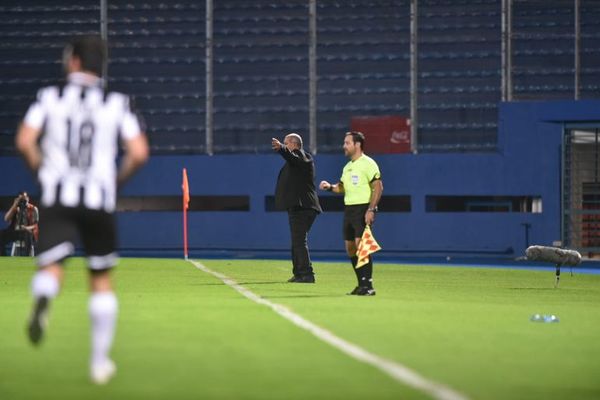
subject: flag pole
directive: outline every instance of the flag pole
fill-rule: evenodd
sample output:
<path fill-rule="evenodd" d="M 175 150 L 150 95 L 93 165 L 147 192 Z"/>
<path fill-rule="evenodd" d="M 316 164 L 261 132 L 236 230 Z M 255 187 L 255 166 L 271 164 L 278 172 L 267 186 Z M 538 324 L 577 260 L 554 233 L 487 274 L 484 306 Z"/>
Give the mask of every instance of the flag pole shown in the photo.
<path fill-rule="evenodd" d="M 188 248 L 187 227 L 187 211 L 184 206 L 183 213 L 183 227 L 184 247 L 184 259 L 188 261 Z"/>
<path fill-rule="evenodd" d="M 187 211 L 189 204 L 189 187 L 186 168 L 183 168 L 183 184 L 182 182 L 183 200 L 182 208 L 183 216 L 183 228 L 184 250 L 184 259 L 187 260 L 188 258 L 188 248 L 187 225 Z"/>

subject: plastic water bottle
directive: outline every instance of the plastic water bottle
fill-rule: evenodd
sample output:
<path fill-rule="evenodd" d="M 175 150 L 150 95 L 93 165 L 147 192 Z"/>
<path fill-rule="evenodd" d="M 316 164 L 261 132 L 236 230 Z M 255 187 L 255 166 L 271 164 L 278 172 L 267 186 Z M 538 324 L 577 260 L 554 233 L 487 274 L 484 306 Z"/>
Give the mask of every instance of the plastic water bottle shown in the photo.
<path fill-rule="evenodd" d="M 530 317 L 530 321 L 533 322 L 554 323 L 560 322 L 558 317 L 554 315 L 539 314 L 535 314 Z"/>
<path fill-rule="evenodd" d="M 557 316 L 553 315 L 544 315 L 544 322 L 548 323 L 552 323 L 559 322 L 559 320 Z"/>

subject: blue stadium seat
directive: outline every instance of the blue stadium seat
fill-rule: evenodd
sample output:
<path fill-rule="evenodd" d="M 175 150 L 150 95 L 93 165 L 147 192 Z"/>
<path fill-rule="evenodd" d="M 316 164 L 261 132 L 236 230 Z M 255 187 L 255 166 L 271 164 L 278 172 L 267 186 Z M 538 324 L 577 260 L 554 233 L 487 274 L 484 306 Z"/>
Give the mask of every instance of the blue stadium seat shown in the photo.
<path fill-rule="evenodd" d="M 308 9 L 306 0 L 277 1 L 273 0 L 232 0 L 214 3 L 214 121 L 216 151 L 271 151 L 268 141 L 274 132 L 297 131 L 308 134 Z M 108 2 L 108 25 L 110 42 L 109 87 L 133 94 L 137 108 L 147 119 L 152 147 L 155 152 L 204 152 L 204 128 L 205 78 L 204 74 L 205 2 L 166 2 L 162 0 L 146 0 L 138 2 Z M 501 0 L 430 0 L 419 3 L 419 151 L 488 151 L 496 145 L 497 104 L 500 99 L 500 55 Z M 349 128 L 349 120 L 356 115 L 409 115 L 410 98 L 409 53 L 409 2 L 405 0 L 351 0 L 343 2 L 317 1 L 318 41 L 318 119 L 319 151 L 339 151 L 340 133 Z M 84 6 L 65 0 L 48 2 L 32 0 L 23 5 L 15 0 L 6 0 L 0 7 L 3 16 L 0 67 L 0 153 L 11 151 L 15 127 L 39 86 L 60 82 L 60 49 L 70 36 L 85 33 L 99 33 L 99 1 Z M 513 8 L 513 90 L 515 99 L 556 99 L 573 98 L 573 2 L 514 1 Z M 600 4 L 582 1 L 581 94 L 584 98 L 598 97 L 600 70 Z"/>

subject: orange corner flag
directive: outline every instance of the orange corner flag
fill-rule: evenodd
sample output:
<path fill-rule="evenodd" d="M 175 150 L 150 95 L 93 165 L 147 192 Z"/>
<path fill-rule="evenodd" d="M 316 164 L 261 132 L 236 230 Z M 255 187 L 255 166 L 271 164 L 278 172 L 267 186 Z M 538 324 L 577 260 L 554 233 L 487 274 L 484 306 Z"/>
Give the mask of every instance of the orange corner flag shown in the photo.
<path fill-rule="evenodd" d="M 355 268 L 357 269 L 367 264 L 368 263 L 370 254 L 372 254 L 382 249 L 381 248 L 375 239 L 372 233 L 371 229 L 368 224 L 365 228 L 360 241 L 357 252 L 358 261 Z"/>
<path fill-rule="evenodd" d="M 183 172 L 183 181 L 182 185 L 183 195 L 183 207 L 185 211 L 189 208 L 190 197 L 189 192 L 189 187 L 187 173 L 186 169 L 184 167 Z"/>

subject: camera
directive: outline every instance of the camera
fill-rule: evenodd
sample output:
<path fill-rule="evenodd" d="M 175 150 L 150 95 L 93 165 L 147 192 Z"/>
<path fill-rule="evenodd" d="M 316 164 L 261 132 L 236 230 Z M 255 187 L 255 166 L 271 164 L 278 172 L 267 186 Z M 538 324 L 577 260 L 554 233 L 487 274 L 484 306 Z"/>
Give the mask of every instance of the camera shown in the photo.
<path fill-rule="evenodd" d="M 24 196 L 20 195 L 18 199 L 17 206 L 16 223 L 16 229 L 19 230 L 24 228 L 22 227 L 27 225 L 27 209 L 28 199 Z"/>

